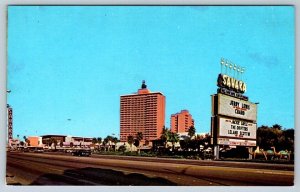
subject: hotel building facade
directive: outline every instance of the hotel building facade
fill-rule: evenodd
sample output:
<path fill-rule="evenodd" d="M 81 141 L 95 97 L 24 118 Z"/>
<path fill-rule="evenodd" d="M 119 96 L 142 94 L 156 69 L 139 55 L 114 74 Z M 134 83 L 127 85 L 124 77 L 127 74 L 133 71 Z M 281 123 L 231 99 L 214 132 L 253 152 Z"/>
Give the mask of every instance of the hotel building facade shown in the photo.
<path fill-rule="evenodd" d="M 170 126 L 171 128 L 171 132 L 180 133 L 188 132 L 189 128 L 192 126 L 194 126 L 194 121 L 191 114 L 190 114 L 188 110 L 181 110 L 181 112 L 174 114 L 171 115 Z"/>
<path fill-rule="evenodd" d="M 120 96 L 120 141 L 125 143 L 130 135 L 135 138 L 138 132 L 142 132 L 143 136 L 143 141 L 147 140 L 149 141 L 157 139 L 160 137 L 165 121 L 165 97 L 162 93 L 158 92 L 151 92 L 147 88 L 144 80 L 141 87 L 136 94 L 124 95 Z"/>

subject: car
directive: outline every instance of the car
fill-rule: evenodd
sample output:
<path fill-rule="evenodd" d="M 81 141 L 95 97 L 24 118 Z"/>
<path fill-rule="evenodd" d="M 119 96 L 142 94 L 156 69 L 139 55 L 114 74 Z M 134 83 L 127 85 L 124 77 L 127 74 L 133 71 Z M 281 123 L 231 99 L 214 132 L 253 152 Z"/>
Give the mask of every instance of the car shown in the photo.
<path fill-rule="evenodd" d="M 24 152 L 29 152 L 29 149 L 27 148 L 21 148 L 21 151 Z"/>
<path fill-rule="evenodd" d="M 91 150 L 89 149 L 75 149 L 77 150 L 73 150 L 72 153 L 73 156 L 91 156 Z"/>
<path fill-rule="evenodd" d="M 35 149 L 34 152 L 37 153 L 43 153 L 45 151 L 42 149 Z"/>
<path fill-rule="evenodd" d="M 64 152 L 68 153 L 72 153 L 73 150 L 69 149 L 68 149 Z"/>

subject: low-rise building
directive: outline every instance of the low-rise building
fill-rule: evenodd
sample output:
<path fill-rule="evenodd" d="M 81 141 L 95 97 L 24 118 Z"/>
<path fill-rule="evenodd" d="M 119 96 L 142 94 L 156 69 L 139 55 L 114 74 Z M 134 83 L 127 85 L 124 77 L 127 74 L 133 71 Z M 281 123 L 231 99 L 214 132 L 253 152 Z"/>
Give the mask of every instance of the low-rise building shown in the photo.
<path fill-rule="evenodd" d="M 27 142 L 28 146 L 39 147 L 43 146 L 42 139 L 42 137 L 38 136 L 30 136 L 26 139 L 28 140 Z"/>
<path fill-rule="evenodd" d="M 92 139 L 94 138 L 88 137 L 84 137 L 65 135 L 43 135 L 42 138 L 42 143 L 46 145 L 47 146 L 53 145 L 53 140 L 57 141 L 56 142 L 56 145 L 60 147 L 79 147 L 90 146 L 92 143 Z"/>

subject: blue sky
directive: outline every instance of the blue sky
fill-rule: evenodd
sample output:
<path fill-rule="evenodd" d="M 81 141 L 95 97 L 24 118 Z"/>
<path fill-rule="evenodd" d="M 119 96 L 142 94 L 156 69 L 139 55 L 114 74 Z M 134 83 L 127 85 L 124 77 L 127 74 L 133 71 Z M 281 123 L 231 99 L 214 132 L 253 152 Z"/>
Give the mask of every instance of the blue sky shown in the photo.
<path fill-rule="evenodd" d="M 8 87 L 11 91 L 8 97 L 8 103 L 14 108 L 14 137 L 26 135 L 63 134 L 78 136 L 103 137 L 113 133 L 118 137 L 119 131 L 119 109 L 120 95 L 135 93 L 145 79 L 149 90 L 162 92 L 166 97 L 166 126 L 169 127 L 170 115 L 184 109 L 189 110 L 194 119 L 197 132 L 210 132 L 211 100 L 210 95 L 216 93 L 217 76 L 220 71 L 220 59 L 223 57 L 246 68 L 243 79 L 248 85 L 246 94 L 251 102 L 259 102 L 258 113 L 258 126 L 279 124 L 286 128 L 294 128 L 294 72 L 295 68 L 294 33 L 294 8 L 290 6 L 153 6 L 146 7 L 117 6 L 8 6 Z"/>

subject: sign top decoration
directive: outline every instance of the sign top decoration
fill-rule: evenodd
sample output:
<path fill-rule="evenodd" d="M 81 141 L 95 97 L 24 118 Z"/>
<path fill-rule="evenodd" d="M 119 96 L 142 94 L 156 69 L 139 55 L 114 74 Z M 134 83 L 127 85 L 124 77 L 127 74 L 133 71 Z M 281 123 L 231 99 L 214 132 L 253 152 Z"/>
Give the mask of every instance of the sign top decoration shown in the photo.
<path fill-rule="evenodd" d="M 237 65 L 230 61 L 226 59 L 222 58 L 221 59 L 220 63 L 221 65 L 221 75 L 223 72 L 223 67 L 225 67 L 225 72 L 224 72 L 225 74 L 230 76 L 231 75 L 235 78 L 239 80 L 242 80 L 242 75 L 245 71 L 245 68 L 241 66 Z M 228 67 L 229 69 L 229 74 L 228 71 Z"/>

